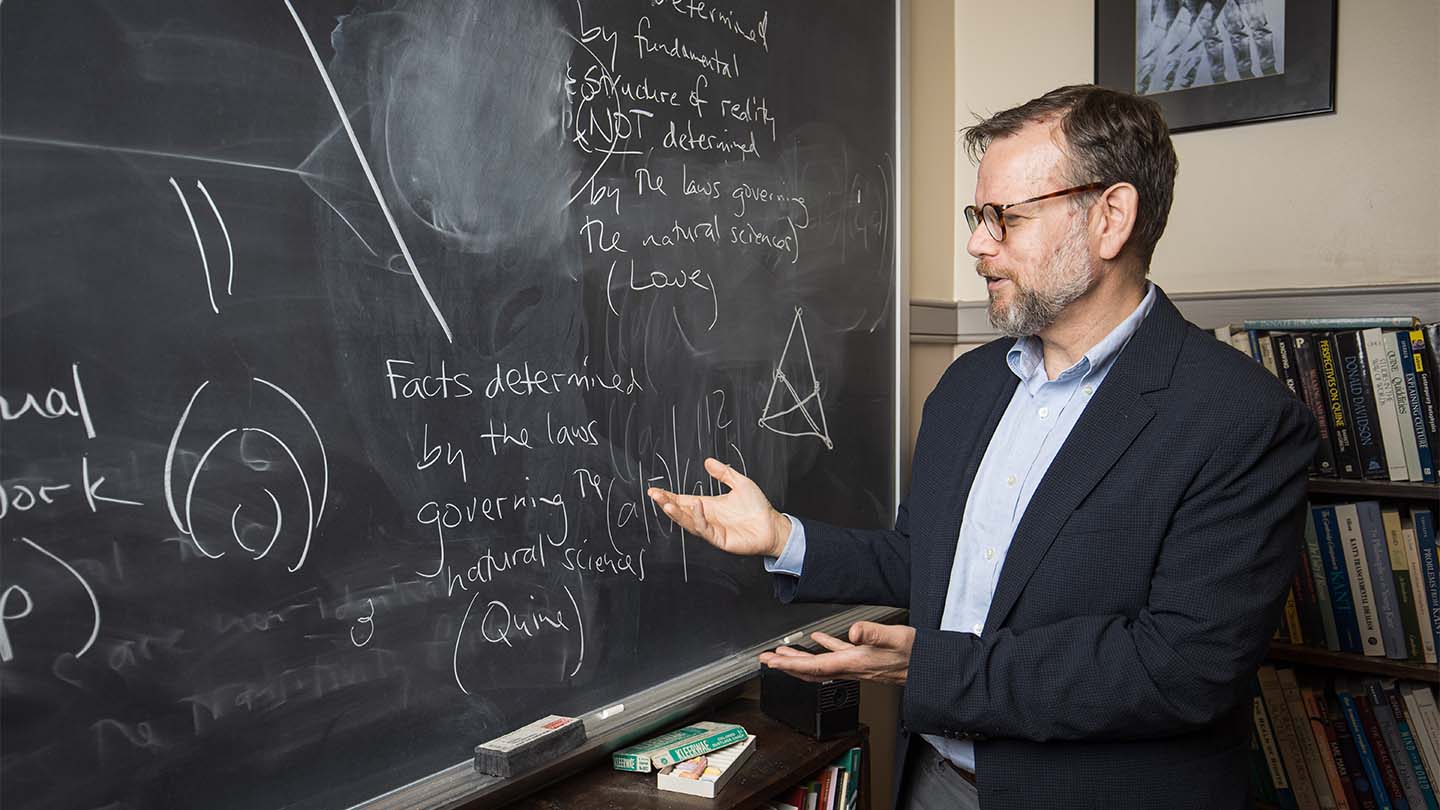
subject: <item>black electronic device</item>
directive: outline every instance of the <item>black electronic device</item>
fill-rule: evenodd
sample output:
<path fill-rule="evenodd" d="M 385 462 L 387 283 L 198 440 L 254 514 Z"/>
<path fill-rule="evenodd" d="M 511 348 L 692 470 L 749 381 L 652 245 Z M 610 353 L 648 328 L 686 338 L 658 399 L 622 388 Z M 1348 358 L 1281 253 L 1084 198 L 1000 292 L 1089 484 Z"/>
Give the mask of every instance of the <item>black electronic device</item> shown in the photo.
<path fill-rule="evenodd" d="M 798 731 L 820 739 L 832 738 L 854 731 L 859 725 L 859 681 L 838 679 L 819 682 L 806 681 L 779 670 L 762 666 L 761 675 L 761 708 L 766 715 Z"/>

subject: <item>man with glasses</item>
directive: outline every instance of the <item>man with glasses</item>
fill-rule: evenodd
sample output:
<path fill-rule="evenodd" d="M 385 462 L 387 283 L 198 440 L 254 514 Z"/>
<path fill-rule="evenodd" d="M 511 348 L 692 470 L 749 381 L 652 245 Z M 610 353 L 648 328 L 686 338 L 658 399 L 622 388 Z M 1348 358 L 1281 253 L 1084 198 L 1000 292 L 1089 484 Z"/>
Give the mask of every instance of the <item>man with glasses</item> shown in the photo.
<path fill-rule="evenodd" d="M 860 678 L 903 685 L 897 805 L 906 808 L 1184 808 L 1219 810 L 1247 808 L 1251 681 L 1274 629 L 1295 564 L 1303 525 L 1305 477 L 1318 432 L 1307 410 L 1258 364 L 1188 322 L 1146 275 L 1170 207 L 1177 161 L 1160 109 L 1148 99 L 1091 86 L 1063 87 L 966 129 L 966 145 L 980 163 L 974 204 L 964 209 L 977 273 L 986 280 L 991 323 L 1006 336 L 957 358 L 927 400 L 913 460 L 911 490 L 891 530 L 849 530 L 777 513 L 752 481 L 711 458 L 706 468 L 730 489 L 718 498 L 649 491 L 685 529 L 734 554 L 765 555 L 781 599 L 907 606 L 910 625 L 855 624 L 847 641 L 816 633 L 821 655 L 784 647 L 761 656 L 762 663 L 809 679 Z"/>

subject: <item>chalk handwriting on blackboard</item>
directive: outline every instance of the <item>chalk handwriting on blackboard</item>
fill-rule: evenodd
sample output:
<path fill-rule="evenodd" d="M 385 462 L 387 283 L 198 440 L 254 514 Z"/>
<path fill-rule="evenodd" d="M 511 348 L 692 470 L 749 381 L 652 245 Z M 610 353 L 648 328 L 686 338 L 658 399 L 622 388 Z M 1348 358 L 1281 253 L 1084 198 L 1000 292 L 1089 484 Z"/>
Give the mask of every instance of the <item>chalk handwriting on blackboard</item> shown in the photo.
<path fill-rule="evenodd" d="M 307 558 L 313 533 L 323 516 L 329 488 L 329 464 L 323 441 L 311 416 L 286 390 L 267 380 L 255 376 L 254 381 L 276 392 L 303 417 L 315 440 L 320 457 L 320 481 L 315 484 L 288 443 L 268 429 L 249 425 L 227 429 L 209 443 L 195 464 L 184 492 L 183 514 L 174 492 L 174 468 L 181 437 L 197 400 L 210 382 L 201 383 L 192 394 L 173 432 L 166 457 L 163 482 L 167 507 L 176 528 L 207 558 L 218 559 L 226 554 L 225 550 L 211 551 L 201 540 L 193 516 L 196 487 L 206 469 L 206 462 L 219 447 L 233 437 L 240 441 L 251 435 L 268 439 L 280 449 L 290 461 L 299 477 L 306 504 L 306 516 L 303 524 L 304 538 L 294 564 L 286 567 L 293 573 L 300 570 Z M 260 560 L 268 555 L 281 535 L 285 513 L 275 493 L 267 487 L 262 487 L 273 508 L 273 529 L 270 539 L 261 550 L 245 542 L 236 524 L 243 504 L 238 502 L 231 516 L 230 527 L 233 538 L 240 547 Z M 252 467 L 268 470 L 268 464 L 251 462 Z"/>

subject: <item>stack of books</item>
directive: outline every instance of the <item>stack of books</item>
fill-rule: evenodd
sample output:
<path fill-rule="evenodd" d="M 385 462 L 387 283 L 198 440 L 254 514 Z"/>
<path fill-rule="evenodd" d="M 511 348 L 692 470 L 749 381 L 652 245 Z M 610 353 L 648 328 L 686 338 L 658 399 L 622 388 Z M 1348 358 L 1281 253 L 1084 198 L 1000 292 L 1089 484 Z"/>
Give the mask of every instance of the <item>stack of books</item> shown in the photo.
<path fill-rule="evenodd" d="M 1436 483 L 1437 443 L 1440 439 L 1436 408 L 1440 398 L 1440 375 L 1437 370 L 1440 324 L 1421 325 L 1415 318 L 1401 317 L 1356 319 L 1326 318 L 1250 321 L 1214 329 L 1216 335 L 1264 365 L 1312 410 L 1320 427 L 1322 441 L 1311 473 L 1323 477 Z"/>
<path fill-rule="evenodd" d="M 1303 684 L 1291 669 L 1279 669 L 1266 665 L 1258 670 L 1259 694 L 1253 701 L 1252 776 L 1261 799 L 1281 807 L 1308 810 L 1324 808 L 1436 808 L 1440 769 L 1440 714 L 1435 693 L 1425 685 L 1369 678 L 1360 681 L 1337 679 L 1325 684 Z"/>
<path fill-rule="evenodd" d="M 855 810 L 858 806 L 859 787 L 862 759 L 862 749 L 855 746 L 830 765 L 817 772 L 786 793 L 776 797 L 766 805 L 767 810 Z"/>
<path fill-rule="evenodd" d="M 1400 507 L 1366 499 L 1358 502 L 1315 505 L 1309 510 L 1300 560 L 1285 606 L 1278 639 L 1325 649 L 1435 665 L 1440 644 L 1440 552 L 1437 548 L 1435 514 L 1430 509 Z"/>

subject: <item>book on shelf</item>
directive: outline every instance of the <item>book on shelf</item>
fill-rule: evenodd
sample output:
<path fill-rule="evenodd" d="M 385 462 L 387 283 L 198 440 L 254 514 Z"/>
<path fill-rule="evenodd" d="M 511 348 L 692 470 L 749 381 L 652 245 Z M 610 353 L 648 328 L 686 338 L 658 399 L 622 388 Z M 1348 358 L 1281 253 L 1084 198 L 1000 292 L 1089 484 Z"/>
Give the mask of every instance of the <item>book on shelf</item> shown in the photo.
<path fill-rule="evenodd" d="M 1314 414 L 1322 437 L 1311 469 L 1314 475 L 1356 480 L 1380 480 L 1436 483 L 1440 457 L 1440 361 L 1435 343 L 1440 337 L 1440 323 L 1423 324 L 1404 315 L 1396 318 L 1294 319 L 1279 321 L 1246 321 L 1244 325 L 1289 323 L 1289 330 L 1250 328 L 1235 323 L 1215 330 L 1216 336 L 1247 354 L 1273 374 Z"/>
<path fill-rule="evenodd" d="M 1410 316 L 1370 316 L 1357 318 L 1351 317 L 1324 317 L 1277 319 L 1254 319 L 1242 321 L 1238 326 L 1239 330 L 1272 331 L 1321 331 L 1371 328 L 1410 329 L 1419 323 L 1418 319 Z"/>
<path fill-rule="evenodd" d="M 1426 428 L 1426 420 L 1419 387 L 1421 380 L 1417 375 L 1414 363 L 1415 357 L 1409 335 L 1405 330 L 1394 333 L 1406 390 L 1406 400 L 1410 414 L 1411 426 L 1416 438 L 1422 480 L 1426 483 L 1436 483 L 1435 470 L 1429 431 Z"/>
<path fill-rule="evenodd" d="M 1373 384 L 1371 379 L 1368 352 L 1361 333 L 1355 330 L 1335 332 L 1334 338 L 1338 352 L 1342 386 L 1353 429 L 1355 445 L 1360 459 L 1361 477 L 1367 479 L 1389 480 L 1389 472 L 1379 427 L 1379 413 Z"/>
<path fill-rule="evenodd" d="M 1355 504 L 1360 523 L 1371 579 L 1371 586 L 1387 657 L 1402 660 L 1407 657 L 1403 626 L 1399 614 L 1399 603 L 1395 590 L 1392 565 L 1390 563 L 1379 502 L 1366 499 Z"/>
<path fill-rule="evenodd" d="M 1337 342 L 1334 333 L 1317 335 L 1314 339 L 1327 416 L 1330 421 L 1332 441 L 1336 452 L 1338 474 L 1341 478 L 1358 479 L 1363 478 L 1360 459 L 1351 422 L 1350 408 L 1342 390 Z"/>
<path fill-rule="evenodd" d="M 1286 599 L 1287 611 L 1276 636 L 1293 643 L 1345 653 L 1355 653 L 1418 665 L 1435 665 L 1440 648 L 1440 564 L 1435 545 L 1435 518 L 1432 510 L 1369 500 L 1350 503 L 1311 504 L 1306 541 L 1297 547 L 1302 558 Z M 1317 584 L 1312 572 L 1321 571 L 1321 581 Z"/>
<path fill-rule="evenodd" d="M 1408 429 L 1408 421 L 1402 421 L 1400 414 L 1404 407 L 1397 409 L 1398 402 L 1395 381 L 1391 376 L 1384 334 L 1378 327 L 1363 330 L 1362 336 L 1370 372 L 1370 384 L 1376 405 L 1377 419 L 1389 480 L 1410 481 L 1406 460 L 1406 453 L 1402 429 Z M 1410 436 L 1412 445 L 1415 439 Z"/>
<path fill-rule="evenodd" d="M 1436 364 L 1432 360 L 1434 347 L 1428 347 L 1424 330 L 1413 329 L 1408 333 L 1412 352 L 1412 360 L 1416 378 L 1416 385 L 1423 425 L 1428 438 L 1432 457 L 1432 464 L 1440 464 L 1440 425 L 1437 425 L 1436 399 L 1440 396 L 1435 393 L 1436 375 Z"/>

